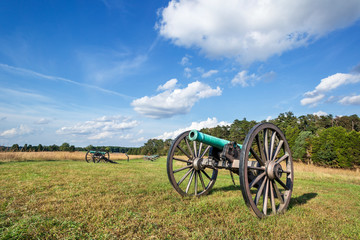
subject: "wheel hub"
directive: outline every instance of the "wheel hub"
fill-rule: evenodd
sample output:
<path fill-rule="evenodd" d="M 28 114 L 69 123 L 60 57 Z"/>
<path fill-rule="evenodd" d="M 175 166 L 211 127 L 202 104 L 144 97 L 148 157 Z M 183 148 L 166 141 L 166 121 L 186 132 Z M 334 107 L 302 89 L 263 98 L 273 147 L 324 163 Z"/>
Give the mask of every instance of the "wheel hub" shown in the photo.
<path fill-rule="evenodd" d="M 280 164 L 278 164 L 274 161 L 268 163 L 266 169 L 266 173 L 269 179 L 272 180 L 276 178 L 281 178 L 283 170 Z"/>
<path fill-rule="evenodd" d="M 195 170 L 203 170 L 202 164 L 202 160 L 204 159 L 200 158 L 195 158 L 193 164 Z"/>

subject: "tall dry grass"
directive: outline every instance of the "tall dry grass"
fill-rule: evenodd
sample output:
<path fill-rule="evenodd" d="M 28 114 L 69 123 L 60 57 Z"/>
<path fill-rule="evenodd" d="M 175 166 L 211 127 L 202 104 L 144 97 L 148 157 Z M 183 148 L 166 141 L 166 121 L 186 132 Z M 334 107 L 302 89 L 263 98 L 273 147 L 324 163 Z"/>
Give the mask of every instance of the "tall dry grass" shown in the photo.
<path fill-rule="evenodd" d="M 72 160 L 85 161 L 85 156 L 86 152 L 69 152 L 58 151 L 54 152 L 0 152 L 0 162 L 25 161 L 45 161 L 66 160 Z M 127 156 L 122 153 L 110 153 L 110 159 L 115 161 L 120 160 L 127 160 Z M 129 159 L 138 159 L 144 157 L 141 155 L 129 155 Z"/>
<path fill-rule="evenodd" d="M 320 179 L 323 181 L 330 183 L 341 181 L 344 183 L 360 184 L 360 173 L 359 169 L 353 170 L 345 169 L 327 168 L 313 165 L 309 165 L 301 163 L 296 162 L 294 165 L 294 171 L 295 179 L 308 179 L 306 180 Z"/>

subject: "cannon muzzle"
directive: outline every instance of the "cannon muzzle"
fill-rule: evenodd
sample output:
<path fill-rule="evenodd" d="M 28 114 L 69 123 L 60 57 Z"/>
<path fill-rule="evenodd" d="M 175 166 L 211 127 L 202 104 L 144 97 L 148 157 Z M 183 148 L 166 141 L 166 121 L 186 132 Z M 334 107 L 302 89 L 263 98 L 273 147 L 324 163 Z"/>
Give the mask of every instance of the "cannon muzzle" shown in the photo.
<path fill-rule="evenodd" d="M 204 143 L 216 148 L 220 150 L 222 150 L 226 144 L 228 144 L 232 141 L 222 139 L 206 134 L 200 132 L 196 130 L 192 130 L 189 132 L 189 136 L 188 136 L 191 141 L 196 141 Z M 241 144 L 237 144 L 240 148 L 241 150 L 242 146 Z"/>

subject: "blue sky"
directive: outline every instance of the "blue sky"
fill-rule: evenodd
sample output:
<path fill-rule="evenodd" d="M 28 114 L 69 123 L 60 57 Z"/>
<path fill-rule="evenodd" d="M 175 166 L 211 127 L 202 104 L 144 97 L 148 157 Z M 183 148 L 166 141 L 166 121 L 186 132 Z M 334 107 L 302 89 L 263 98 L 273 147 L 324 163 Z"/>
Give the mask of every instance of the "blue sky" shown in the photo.
<path fill-rule="evenodd" d="M 236 119 L 261 120 L 275 118 L 281 113 L 291 111 L 297 116 L 308 114 L 343 116 L 360 113 L 360 4 L 359 0 L 337 1 L 326 0 L 260 1 L 233 0 L 225 1 L 205 0 L 151 1 L 99 0 L 79 1 L 1 0 L 0 8 L 0 145 L 25 144 L 61 145 L 64 141 L 76 146 L 98 145 L 141 146 L 150 138 L 172 138 L 182 131 L 192 128 L 212 127 L 231 123 Z"/>

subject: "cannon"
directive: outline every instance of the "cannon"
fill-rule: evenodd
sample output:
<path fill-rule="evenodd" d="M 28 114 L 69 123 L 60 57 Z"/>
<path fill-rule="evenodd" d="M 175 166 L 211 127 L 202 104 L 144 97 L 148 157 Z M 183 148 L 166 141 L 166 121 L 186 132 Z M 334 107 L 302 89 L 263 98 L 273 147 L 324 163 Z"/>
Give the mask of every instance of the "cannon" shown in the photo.
<path fill-rule="evenodd" d="M 271 123 L 258 123 L 248 132 L 242 145 L 240 144 L 208 135 L 195 130 L 186 131 L 179 135 L 173 142 L 169 150 L 167 158 L 167 172 L 169 180 L 174 189 L 182 196 L 194 196 L 198 197 L 208 194 L 215 184 L 218 174 L 219 169 L 229 170 L 234 183 L 232 172 L 239 175 L 240 187 L 245 203 L 257 217 L 262 218 L 272 215 L 280 214 L 285 212 L 290 202 L 293 186 L 294 176 L 293 163 L 291 154 L 288 143 L 282 131 L 275 125 Z"/>
<path fill-rule="evenodd" d="M 156 160 L 161 156 L 158 155 L 144 155 L 143 158 L 145 160 L 155 161 Z"/>
<path fill-rule="evenodd" d="M 90 150 L 86 152 L 85 159 L 87 163 L 91 162 L 96 163 L 103 162 L 118 163 L 111 160 L 110 159 L 110 155 L 108 151 L 98 151 Z"/>

